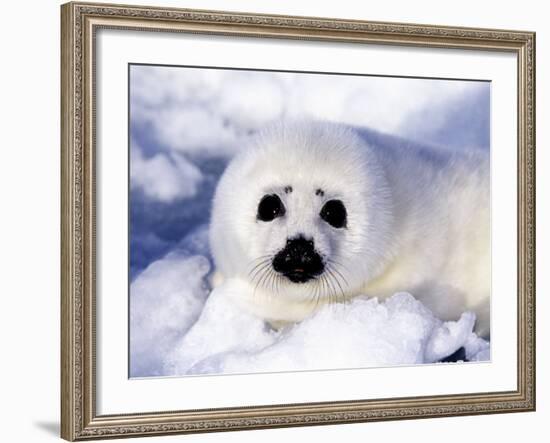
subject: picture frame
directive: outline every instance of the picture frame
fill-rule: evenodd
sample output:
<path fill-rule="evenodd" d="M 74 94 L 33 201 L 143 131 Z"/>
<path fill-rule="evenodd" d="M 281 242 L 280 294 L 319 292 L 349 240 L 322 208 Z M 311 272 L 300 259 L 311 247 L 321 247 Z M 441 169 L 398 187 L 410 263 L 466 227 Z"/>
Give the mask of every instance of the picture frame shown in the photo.
<path fill-rule="evenodd" d="M 530 32 L 304 17 L 274 16 L 258 14 L 71 2 L 61 6 L 61 160 L 61 437 L 70 441 L 117 437 L 177 434 L 420 418 L 535 411 L 535 34 Z M 488 54 L 511 54 L 515 59 L 516 90 L 512 92 L 517 100 L 516 176 L 517 201 L 514 200 L 517 228 L 516 257 L 503 257 L 517 262 L 515 277 L 517 284 L 515 292 L 517 346 L 514 350 L 514 389 L 423 395 L 387 396 L 359 399 L 342 398 L 338 400 L 297 402 L 290 400 L 275 403 L 217 407 L 213 405 L 176 410 L 172 407 L 139 411 L 129 409 L 114 413 L 98 413 L 98 405 L 103 402 L 98 394 L 103 382 L 98 383 L 98 331 L 103 320 L 98 315 L 99 276 L 106 279 L 97 258 L 103 240 L 98 217 L 103 209 L 96 192 L 107 172 L 99 170 L 98 149 L 97 102 L 101 85 L 97 63 L 98 51 L 98 33 L 102 30 L 153 35 L 215 36 L 219 38 L 259 39 L 259 44 L 274 40 L 289 44 L 293 42 L 318 42 L 335 44 L 376 45 L 381 51 L 402 48 L 412 51 L 420 48 L 427 51 L 454 50 L 478 51 Z"/>

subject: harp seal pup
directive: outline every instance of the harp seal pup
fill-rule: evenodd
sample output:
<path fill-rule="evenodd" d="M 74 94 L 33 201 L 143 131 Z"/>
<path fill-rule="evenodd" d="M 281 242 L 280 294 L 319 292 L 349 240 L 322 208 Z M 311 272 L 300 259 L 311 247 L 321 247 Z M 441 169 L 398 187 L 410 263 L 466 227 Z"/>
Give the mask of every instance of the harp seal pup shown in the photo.
<path fill-rule="evenodd" d="M 220 179 L 213 201 L 210 232 L 210 244 L 216 271 L 213 278 L 214 285 L 228 285 L 230 297 L 249 312 L 266 320 L 276 327 L 304 319 L 324 304 L 346 300 L 359 295 L 384 298 L 401 291 L 410 292 L 443 320 L 457 320 L 465 310 L 475 311 L 477 318 L 475 330 L 480 335 L 489 337 L 490 259 L 490 172 L 488 151 L 455 151 L 416 145 L 394 137 L 356 130 L 344 125 L 320 122 L 284 122 L 269 127 L 257 135 L 248 147 L 233 159 Z"/>

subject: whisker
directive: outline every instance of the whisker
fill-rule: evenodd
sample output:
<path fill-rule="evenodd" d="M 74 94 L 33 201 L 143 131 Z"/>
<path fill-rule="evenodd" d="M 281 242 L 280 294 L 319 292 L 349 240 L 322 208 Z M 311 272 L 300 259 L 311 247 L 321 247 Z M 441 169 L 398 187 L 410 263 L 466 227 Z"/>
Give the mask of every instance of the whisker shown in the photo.
<path fill-rule="evenodd" d="M 316 278 L 314 282 L 314 288 L 311 299 L 312 302 L 315 302 L 314 310 L 316 310 L 318 305 L 320 293 L 320 279 L 318 278 Z"/>
<path fill-rule="evenodd" d="M 326 275 L 324 273 L 322 276 L 321 284 L 322 284 L 321 288 L 323 292 L 324 293 L 322 298 L 327 299 L 325 298 L 330 297 L 330 288 L 328 284 Z M 321 296 L 318 298 L 321 299 Z"/>
<path fill-rule="evenodd" d="M 326 281 L 327 285 L 329 289 L 328 294 L 328 302 L 329 304 L 333 304 L 333 299 L 334 295 L 336 292 L 336 290 L 331 277 L 329 273 L 325 273 Z"/>
<path fill-rule="evenodd" d="M 263 259 L 272 257 L 273 255 L 272 253 L 268 253 L 257 257 L 255 259 L 251 260 L 251 264 L 252 263 L 255 261 Z"/>
<path fill-rule="evenodd" d="M 339 287 L 342 297 L 342 302 L 345 302 L 345 294 L 343 289 L 338 279 L 332 271 L 330 267 L 327 267 L 327 272 L 331 277 L 337 285 Z"/>
<path fill-rule="evenodd" d="M 330 258 L 330 262 L 335 264 L 341 267 L 346 271 L 349 273 L 349 268 L 342 263 L 338 261 L 333 259 L 334 258 Z"/>
<path fill-rule="evenodd" d="M 270 283 L 271 293 L 274 293 L 275 291 L 275 284 L 277 276 L 273 269 L 271 267 L 270 272 Z"/>
<path fill-rule="evenodd" d="M 251 275 L 255 270 L 264 265 L 271 262 L 271 259 L 269 258 L 263 260 L 257 264 L 250 270 L 248 274 Z"/>
<path fill-rule="evenodd" d="M 254 270 L 254 275 L 250 275 L 252 281 L 253 280 L 267 268 L 271 267 L 271 263 L 264 263 L 263 266 L 262 266 L 255 271 Z"/>
<path fill-rule="evenodd" d="M 259 286 L 263 285 L 264 282 L 270 271 L 269 267 L 264 267 L 263 269 L 262 267 L 261 275 L 258 280 L 255 286 L 253 295 L 255 298 L 256 292 Z"/>
<path fill-rule="evenodd" d="M 338 270 L 336 266 L 331 266 L 331 270 L 333 271 L 341 277 L 346 286 L 350 286 L 349 285 L 346 279 L 342 273 Z M 333 264 L 336 264 L 334 261 Z"/>
<path fill-rule="evenodd" d="M 260 286 L 265 287 L 268 280 L 271 274 L 271 267 L 267 267 L 261 279 L 260 280 Z"/>
<path fill-rule="evenodd" d="M 321 275 L 321 277 L 318 286 L 319 289 L 317 294 L 316 301 L 315 309 L 317 309 L 318 306 L 322 296 L 322 292 L 329 292 L 327 291 L 326 290 L 326 279 L 325 275 Z"/>

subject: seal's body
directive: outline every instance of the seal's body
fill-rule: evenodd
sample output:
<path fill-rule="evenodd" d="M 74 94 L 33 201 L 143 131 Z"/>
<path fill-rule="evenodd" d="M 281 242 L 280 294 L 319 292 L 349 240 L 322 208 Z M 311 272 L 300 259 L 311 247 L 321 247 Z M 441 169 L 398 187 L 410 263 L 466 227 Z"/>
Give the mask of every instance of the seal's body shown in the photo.
<path fill-rule="evenodd" d="M 238 283 L 239 291 L 229 291 L 237 303 L 274 324 L 301 321 L 322 304 L 340 301 L 359 295 L 386 297 L 401 291 L 409 291 L 444 320 L 455 320 L 466 310 L 474 310 L 478 317 L 476 332 L 489 335 L 490 264 L 489 157 L 486 151 L 449 151 L 410 144 L 395 138 L 358 132 L 341 124 L 309 123 L 282 123 L 265 130 L 231 162 L 220 180 L 214 199 L 210 232 L 210 242 L 217 272 L 215 282 Z"/>

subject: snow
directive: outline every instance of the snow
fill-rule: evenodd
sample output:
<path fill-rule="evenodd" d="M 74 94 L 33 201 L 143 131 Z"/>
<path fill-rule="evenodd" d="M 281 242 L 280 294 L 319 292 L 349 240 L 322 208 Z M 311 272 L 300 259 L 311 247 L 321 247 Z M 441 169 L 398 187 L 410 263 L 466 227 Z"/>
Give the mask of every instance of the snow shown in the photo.
<path fill-rule="evenodd" d="M 486 82 L 346 75 L 308 74 L 301 73 L 213 69 L 181 67 L 131 66 L 131 118 L 134 125 L 145 126 L 162 149 L 193 155 L 202 154 L 232 156 L 241 149 L 247 137 L 262 127 L 281 118 L 299 118 L 326 120 L 372 129 L 430 144 L 452 143 L 456 146 L 486 147 L 488 142 L 487 120 L 488 116 L 490 83 Z M 483 127 L 477 125 L 481 120 Z"/>
<path fill-rule="evenodd" d="M 190 257 L 183 256 L 176 253 L 170 253 L 164 258 L 153 263 L 135 279 L 131 285 L 130 316 L 130 354 L 131 358 L 130 373 L 132 377 L 159 375 L 163 375 L 162 362 L 179 338 L 183 336 L 200 315 L 208 293 L 204 278 L 210 270 L 209 261 L 204 257 L 199 255 Z"/>
<path fill-rule="evenodd" d="M 194 374 L 219 374 L 376 367 L 436 363 L 463 347 L 468 361 L 485 361 L 490 359 L 488 342 L 476 336 L 473 330 L 476 315 L 467 311 L 457 321 L 445 322 L 438 319 L 420 302 L 409 293 L 401 292 L 383 301 L 365 296 L 359 296 L 346 303 L 325 306 L 304 321 L 275 330 L 263 321 L 242 310 L 233 300 L 239 295 L 241 282 L 233 281 L 216 288 L 208 295 L 206 287 L 209 267 L 205 257 L 169 256 L 150 265 L 132 284 L 131 319 L 132 323 L 131 346 L 131 376 L 178 376 Z"/>
<path fill-rule="evenodd" d="M 184 157 L 175 153 L 158 153 L 149 158 L 144 158 L 140 147 L 134 142 L 132 143 L 131 158 L 130 179 L 132 188 L 141 190 L 147 197 L 164 202 L 169 202 L 179 199 L 192 197 L 196 195 L 202 179 L 201 171 Z"/>

